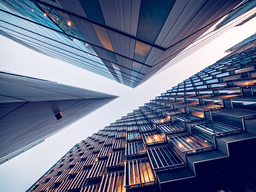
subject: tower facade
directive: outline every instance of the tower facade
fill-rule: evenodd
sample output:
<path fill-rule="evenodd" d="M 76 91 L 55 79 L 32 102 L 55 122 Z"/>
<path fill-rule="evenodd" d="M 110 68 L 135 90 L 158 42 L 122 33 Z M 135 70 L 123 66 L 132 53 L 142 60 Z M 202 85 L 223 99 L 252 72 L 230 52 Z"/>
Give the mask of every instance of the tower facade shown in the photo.
<path fill-rule="evenodd" d="M 256 167 L 254 162 L 255 156 L 256 132 L 255 128 L 256 122 L 256 86 L 256 44 L 251 45 L 245 49 L 241 49 L 223 58 L 164 93 L 130 113 L 107 126 L 91 136 L 78 143 L 69 151 L 44 175 L 26 192 L 71 192 L 75 191 L 84 192 L 95 192 L 154 191 L 216 191 L 222 192 L 235 191 L 252 191 L 256 190 L 255 173 Z"/>
<path fill-rule="evenodd" d="M 166 0 L 162 1 L 140 0 L 118 1 L 120 0 L 96 0 L 92 2 L 87 0 L 80 0 L 70 1 L 60 0 L 56 1 L 42 0 L 0 0 L 0 34 L 21 44 L 41 53 L 61 60 L 111 79 L 131 87 L 135 87 L 144 82 L 168 64 L 170 66 L 186 56 L 199 48 L 231 27 L 235 26 L 235 22 L 231 25 L 225 26 L 225 30 L 220 29 L 213 32 L 212 27 L 224 16 L 232 11 L 242 0 L 217 0 L 213 1 L 199 0 L 182 1 Z"/>
<path fill-rule="evenodd" d="M 111 95 L 97 92 L 60 84 L 46 80 L 29 77 L 2 72 L 0 72 L 0 109 L 0 164 L 5 162 L 44 141 L 45 139 L 58 132 L 67 126 L 106 104 L 118 97 Z"/>

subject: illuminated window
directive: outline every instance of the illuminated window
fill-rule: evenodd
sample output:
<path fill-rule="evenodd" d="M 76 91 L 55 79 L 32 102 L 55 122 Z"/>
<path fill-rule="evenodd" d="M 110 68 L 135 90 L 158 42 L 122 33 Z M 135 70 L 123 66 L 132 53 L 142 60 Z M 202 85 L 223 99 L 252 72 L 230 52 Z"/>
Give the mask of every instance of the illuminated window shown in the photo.
<path fill-rule="evenodd" d="M 132 143 L 127 143 L 126 146 L 125 151 L 125 155 L 129 156 L 134 155 L 142 154 L 146 152 L 145 150 L 142 142 L 130 142 Z"/>
<path fill-rule="evenodd" d="M 156 148 L 149 148 L 147 151 L 147 152 L 152 163 L 153 169 L 156 170 L 160 170 L 173 168 L 177 168 L 185 165 L 181 158 L 178 155 L 174 150 L 169 147 L 161 148 L 163 147 L 158 147 Z"/>
<path fill-rule="evenodd" d="M 134 160 L 126 161 L 125 166 L 125 174 L 126 176 L 125 185 L 127 188 L 131 187 L 142 186 L 140 185 L 154 184 L 156 183 L 153 171 L 152 170 L 148 159 L 146 158 L 142 159 L 138 159 Z"/>
<path fill-rule="evenodd" d="M 106 167 L 113 167 L 120 166 L 124 164 L 125 157 L 124 150 L 120 150 L 115 152 L 114 152 L 109 155 Z"/>
<path fill-rule="evenodd" d="M 109 173 L 103 176 L 100 186 L 99 191 L 102 192 L 126 192 L 126 190 L 124 186 L 124 172 L 116 172 L 112 173 Z"/>
<path fill-rule="evenodd" d="M 165 142 L 165 141 L 161 135 L 160 134 L 156 134 L 148 133 L 147 134 L 143 134 L 142 137 L 145 144 L 153 144 Z"/>
<path fill-rule="evenodd" d="M 192 153 L 200 151 L 205 150 L 213 149 L 213 147 L 208 141 L 198 137 L 194 135 L 182 135 L 178 136 L 167 136 L 172 143 L 179 148 L 182 152 L 187 153 Z"/>

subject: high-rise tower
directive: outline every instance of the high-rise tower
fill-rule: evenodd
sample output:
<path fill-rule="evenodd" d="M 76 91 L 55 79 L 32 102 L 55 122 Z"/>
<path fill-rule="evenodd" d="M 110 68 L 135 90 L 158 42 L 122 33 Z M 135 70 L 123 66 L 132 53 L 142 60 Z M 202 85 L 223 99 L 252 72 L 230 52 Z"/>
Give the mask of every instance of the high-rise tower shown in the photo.
<path fill-rule="evenodd" d="M 113 123 L 77 144 L 69 151 L 30 188 L 27 192 L 90 192 L 159 191 L 183 191 L 202 192 L 256 191 L 256 173 L 255 157 L 256 147 L 256 96 L 256 44 L 252 44 L 246 49 L 239 49 L 206 68 L 164 93 Z"/>
<path fill-rule="evenodd" d="M 0 164 L 5 162 L 25 151 L 42 142 L 47 138 L 63 129 L 70 124 L 83 117 L 106 104 L 116 98 L 116 96 L 69 86 L 50 81 L 2 72 L 0 72 L 0 144 Z"/>
<path fill-rule="evenodd" d="M 242 0 L 188 0 L 184 1 L 166 0 L 157 1 L 145 0 L 96 0 L 92 1 L 84 0 L 77 0 L 73 1 L 59 0 L 54 1 L 44 0 L 0 0 L 0 34 L 41 53 L 61 60 L 111 79 L 131 87 L 135 87 L 144 82 L 161 69 L 170 61 L 169 66 L 173 65 L 179 59 L 186 57 L 187 54 L 196 50 L 226 30 L 238 24 L 236 20 L 228 23 L 231 25 L 225 25 L 225 30 L 221 28 L 215 31 L 213 28 L 221 18 L 232 11 Z"/>

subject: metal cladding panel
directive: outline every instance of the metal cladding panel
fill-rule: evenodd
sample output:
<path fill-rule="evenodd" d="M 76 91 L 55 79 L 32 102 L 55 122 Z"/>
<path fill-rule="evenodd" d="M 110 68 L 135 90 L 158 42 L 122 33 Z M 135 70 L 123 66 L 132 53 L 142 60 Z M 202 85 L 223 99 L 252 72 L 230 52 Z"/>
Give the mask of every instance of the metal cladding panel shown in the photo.
<path fill-rule="evenodd" d="M 4 117 L 4 116 L 9 114 L 11 112 L 25 104 L 27 102 L 18 102 L 20 103 L 14 102 L 16 103 L 2 103 L 0 104 L 1 108 L 0 113 L 0 119 Z"/>
<path fill-rule="evenodd" d="M 134 1 L 130 0 L 126 1 L 112 1 L 100 0 L 100 3 L 102 10 L 103 15 L 105 19 L 106 25 L 111 26 L 127 33 L 129 33 L 135 36 L 136 35 L 139 13 L 140 1 Z"/>
<path fill-rule="evenodd" d="M 54 124 L 58 122 L 54 115 L 59 111 L 63 111 L 77 102 L 77 100 L 70 100 L 68 101 L 61 101 L 53 102 L 55 101 L 46 102 L 48 101 L 42 102 L 28 102 L 13 111 L 0 119 L 1 142 L 0 146 L 3 147 L 8 143 L 11 144 L 17 137 L 21 136 L 25 133 L 28 134 L 23 136 L 28 138 L 34 134 L 35 137 L 37 137 L 36 135 L 43 131 L 39 129 L 34 130 L 37 133 L 33 133 L 33 129 L 35 127 L 48 120 L 52 119 Z"/>
<path fill-rule="evenodd" d="M 7 97 L 9 96 L 0 95 L 0 99 L 1 103 L 15 103 L 16 101 L 16 103 L 20 102 L 24 102 L 24 100 L 15 98 Z M 1 118 L 1 114 L 0 116 Z"/>
<path fill-rule="evenodd" d="M 12 83 L 1 80 L 0 79 L 1 90 L 1 94 L 9 96 L 9 97 L 18 98 L 22 100 L 29 101 L 40 101 L 59 100 L 68 100 L 68 99 L 72 100 L 77 99 L 81 99 L 81 97 L 79 98 L 68 95 L 60 94 L 52 91 L 44 90 L 40 88 L 36 88 L 25 85 L 21 85 L 16 83 Z"/>
<path fill-rule="evenodd" d="M 1 109 L 0 116 L 0 146 L 2 149 L 0 153 L 1 163 L 15 156 L 41 142 L 46 138 L 61 130 L 61 129 L 79 119 L 112 100 L 116 97 L 104 94 L 55 83 L 44 80 L 12 74 L 0 72 L 0 78 L 1 94 L 14 99 L 6 101 L 5 97 L 0 97 L 0 105 Z M 57 120 L 54 115 L 59 112 L 63 113 L 63 118 Z M 18 99 L 22 102 L 17 103 Z"/>
<path fill-rule="evenodd" d="M 98 144 L 93 148 L 93 152 L 99 152 L 103 146 L 102 144 Z"/>
<path fill-rule="evenodd" d="M 22 147 L 27 145 L 36 140 L 48 137 L 53 134 L 60 130 L 71 123 L 81 118 L 92 111 L 103 105 L 107 102 L 113 99 L 88 99 L 90 100 L 70 101 L 63 101 L 59 102 L 59 106 L 66 104 L 62 111 L 65 117 L 58 121 L 57 121 L 52 110 L 49 106 L 54 106 L 54 103 L 50 102 L 42 102 L 28 103 L 24 106 L 6 116 L 0 120 L 1 130 L 1 146 L 3 150 L 1 150 L 1 157 L 2 157 Z"/>
<path fill-rule="evenodd" d="M 61 94 L 64 100 L 67 99 L 71 99 L 73 98 L 78 99 L 95 98 L 114 97 L 111 95 L 97 92 L 70 86 L 62 84 L 58 84 L 58 83 L 40 79 L 13 74 L 6 73 L 0 72 L 0 82 L 1 88 L 7 83 L 11 83 L 12 86 L 16 86 L 14 88 L 10 87 L 6 87 L 6 91 L 11 93 L 11 90 L 16 90 L 16 94 L 18 93 L 22 94 L 26 97 L 26 94 L 32 98 L 29 93 L 32 93 L 38 97 L 40 97 L 41 92 L 45 91 L 47 93 L 51 92 L 49 95 Z M 19 87 L 20 85 L 23 89 L 25 87 L 30 88 L 30 90 L 32 90 L 27 93 L 23 91 L 19 92 L 18 90 L 22 90 Z M 19 98 L 17 95 L 13 98 Z M 8 96 L 10 95 L 6 94 L 4 94 Z M 41 98 L 44 99 L 44 97 Z"/>

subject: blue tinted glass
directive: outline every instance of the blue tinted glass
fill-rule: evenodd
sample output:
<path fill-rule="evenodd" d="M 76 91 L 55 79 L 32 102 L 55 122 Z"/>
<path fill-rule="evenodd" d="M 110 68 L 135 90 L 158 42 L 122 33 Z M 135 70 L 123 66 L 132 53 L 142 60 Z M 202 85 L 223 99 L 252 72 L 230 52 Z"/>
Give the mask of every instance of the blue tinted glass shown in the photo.
<path fill-rule="evenodd" d="M 139 20 L 137 35 L 139 37 L 146 40 L 154 43 L 166 19 L 171 9 L 175 2 L 175 0 L 170 0 L 166 1 L 162 0 L 142 0 L 141 3 L 140 13 Z"/>
<path fill-rule="evenodd" d="M 105 24 L 105 22 L 101 9 L 100 5 L 98 0 L 80 0 L 80 2 L 88 18 L 103 24 Z"/>

